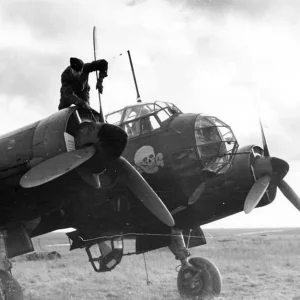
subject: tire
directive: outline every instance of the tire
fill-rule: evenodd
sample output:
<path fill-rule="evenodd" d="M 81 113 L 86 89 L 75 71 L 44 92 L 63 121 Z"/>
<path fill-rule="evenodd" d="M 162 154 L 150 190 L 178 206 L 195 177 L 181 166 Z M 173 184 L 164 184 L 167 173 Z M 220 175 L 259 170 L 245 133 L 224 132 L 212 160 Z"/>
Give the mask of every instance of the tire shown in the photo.
<path fill-rule="evenodd" d="M 22 290 L 19 284 L 15 278 L 8 272 L 3 270 L 0 270 L 0 300 L 24 300 Z"/>
<path fill-rule="evenodd" d="M 190 266 L 182 266 L 178 274 L 177 281 L 178 290 L 182 298 L 202 300 L 214 299 L 214 297 L 220 295 L 222 283 L 221 275 L 217 267 L 210 261 L 203 258 L 197 257 L 195 258 L 191 258 L 189 261 Z"/>

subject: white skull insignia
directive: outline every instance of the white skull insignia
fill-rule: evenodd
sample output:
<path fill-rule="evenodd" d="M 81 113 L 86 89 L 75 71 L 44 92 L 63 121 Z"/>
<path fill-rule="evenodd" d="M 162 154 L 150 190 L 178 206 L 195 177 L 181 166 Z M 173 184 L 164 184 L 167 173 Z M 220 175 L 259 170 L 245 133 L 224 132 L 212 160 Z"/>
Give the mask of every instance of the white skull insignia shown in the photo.
<path fill-rule="evenodd" d="M 163 167 L 164 165 L 163 158 L 163 154 L 161 153 L 157 153 L 159 154 L 155 155 L 154 148 L 151 146 L 142 146 L 135 154 L 134 160 L 137 170 L 141 173 L 146 172 L 144 173 L 152 174 L 158 172 L 159 167 Z"/>

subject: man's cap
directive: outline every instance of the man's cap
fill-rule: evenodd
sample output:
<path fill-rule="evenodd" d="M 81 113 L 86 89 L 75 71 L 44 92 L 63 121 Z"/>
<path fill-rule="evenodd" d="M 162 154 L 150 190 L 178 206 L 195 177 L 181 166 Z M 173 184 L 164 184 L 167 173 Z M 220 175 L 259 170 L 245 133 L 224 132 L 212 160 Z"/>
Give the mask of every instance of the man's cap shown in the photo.
<path fill-rule="evenodd" d="M 70 65 L 73 70 L 77 71 L 77 72 L 82 70 L 84 64 L 82 60 L 77 58 L 71 57 L 70 60 Z"/>

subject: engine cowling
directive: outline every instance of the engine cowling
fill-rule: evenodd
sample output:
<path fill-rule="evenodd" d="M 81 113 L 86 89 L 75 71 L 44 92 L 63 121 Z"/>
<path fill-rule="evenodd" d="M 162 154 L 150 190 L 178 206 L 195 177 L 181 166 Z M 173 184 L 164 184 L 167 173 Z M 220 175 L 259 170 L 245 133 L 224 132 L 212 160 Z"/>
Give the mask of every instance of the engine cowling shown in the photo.
<path fill-rule="evenodd" d="M 231 179 L 239 186 L 248 190 L 251 188 L 256 180 L 254 169 L 255 160 L 259 155 L 260 157 L 264 156 L 264 150 L 260 146 L 254 145 L 249 145 L 240 147 L 234 158 L 232 165 L 231 175 Z M 258 206 L 262 206 L 271 203 L 275 198 L 276 194 L 276 190 L 271 186 L 267 191 L 266 195 L 263 197 Z"/>
<path fill-rule="evenodd" d="M 250 185 L 250 186 L 254 183 L 255 177 L 254 179 L 254 174 L 252 169 L 254 162 L 256 156 L 262 156 L 263 154 L 263 150 L 261 147 L 254 145 L 248 145 L 239 148 L 237 153 L 235 155 L 232 165 L 232 169 L 233 179 L 237 182 L 241 184 L 243 183 L 246 185 Z"/>
<path fill-rule="evenodd" d="M 52 115 L 46 118 L 34 123 L 4 135 L 0 137 L 1 169 L 2 170 L 13 168 L 17 168 L 25 164 L 29 166 L 35 165 L 43 160 L 57 155 L 67 150 L 65 134 L 69 119 L 76 109 L 75 106 L 71 108 L 59 111 Z"/>

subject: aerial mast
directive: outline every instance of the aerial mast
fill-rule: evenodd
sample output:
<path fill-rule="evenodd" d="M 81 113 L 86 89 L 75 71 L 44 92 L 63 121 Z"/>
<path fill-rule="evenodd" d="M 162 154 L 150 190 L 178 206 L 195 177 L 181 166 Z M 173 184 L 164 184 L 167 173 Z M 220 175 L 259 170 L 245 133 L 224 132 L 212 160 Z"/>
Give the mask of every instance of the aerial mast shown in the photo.
<path fill-rule="evenodd" d="M 96 26 L 94 26 L 93 29 L 93 40 L 94 54 L 94 58 L 95 62 L 97 59 L 97 55 L 96 51 L 98 47 L 97 40 L 96 34 L 97 36 L 96 30 Z M 101 98 L 99 90 L 98 89 L 99 106 L 100 119 L 99 120 L 100 122 L 104 122 L 104 117 L 102 107 Z M 98 83 L 99 78 L 97 70 L 96 72 L 96 79 Z"/>
<path fill-rule="evenodd" d="M 137 83 L 134 70 L 132 61 L 131 57 L 130 52 L 128 49 L 127 51 L 130 63 L 131 68 L 134 81 L 137 94 L 137 100 L 138 104 L 140 102 L 142 102 L 141 99 L 139 92 Z"/>

